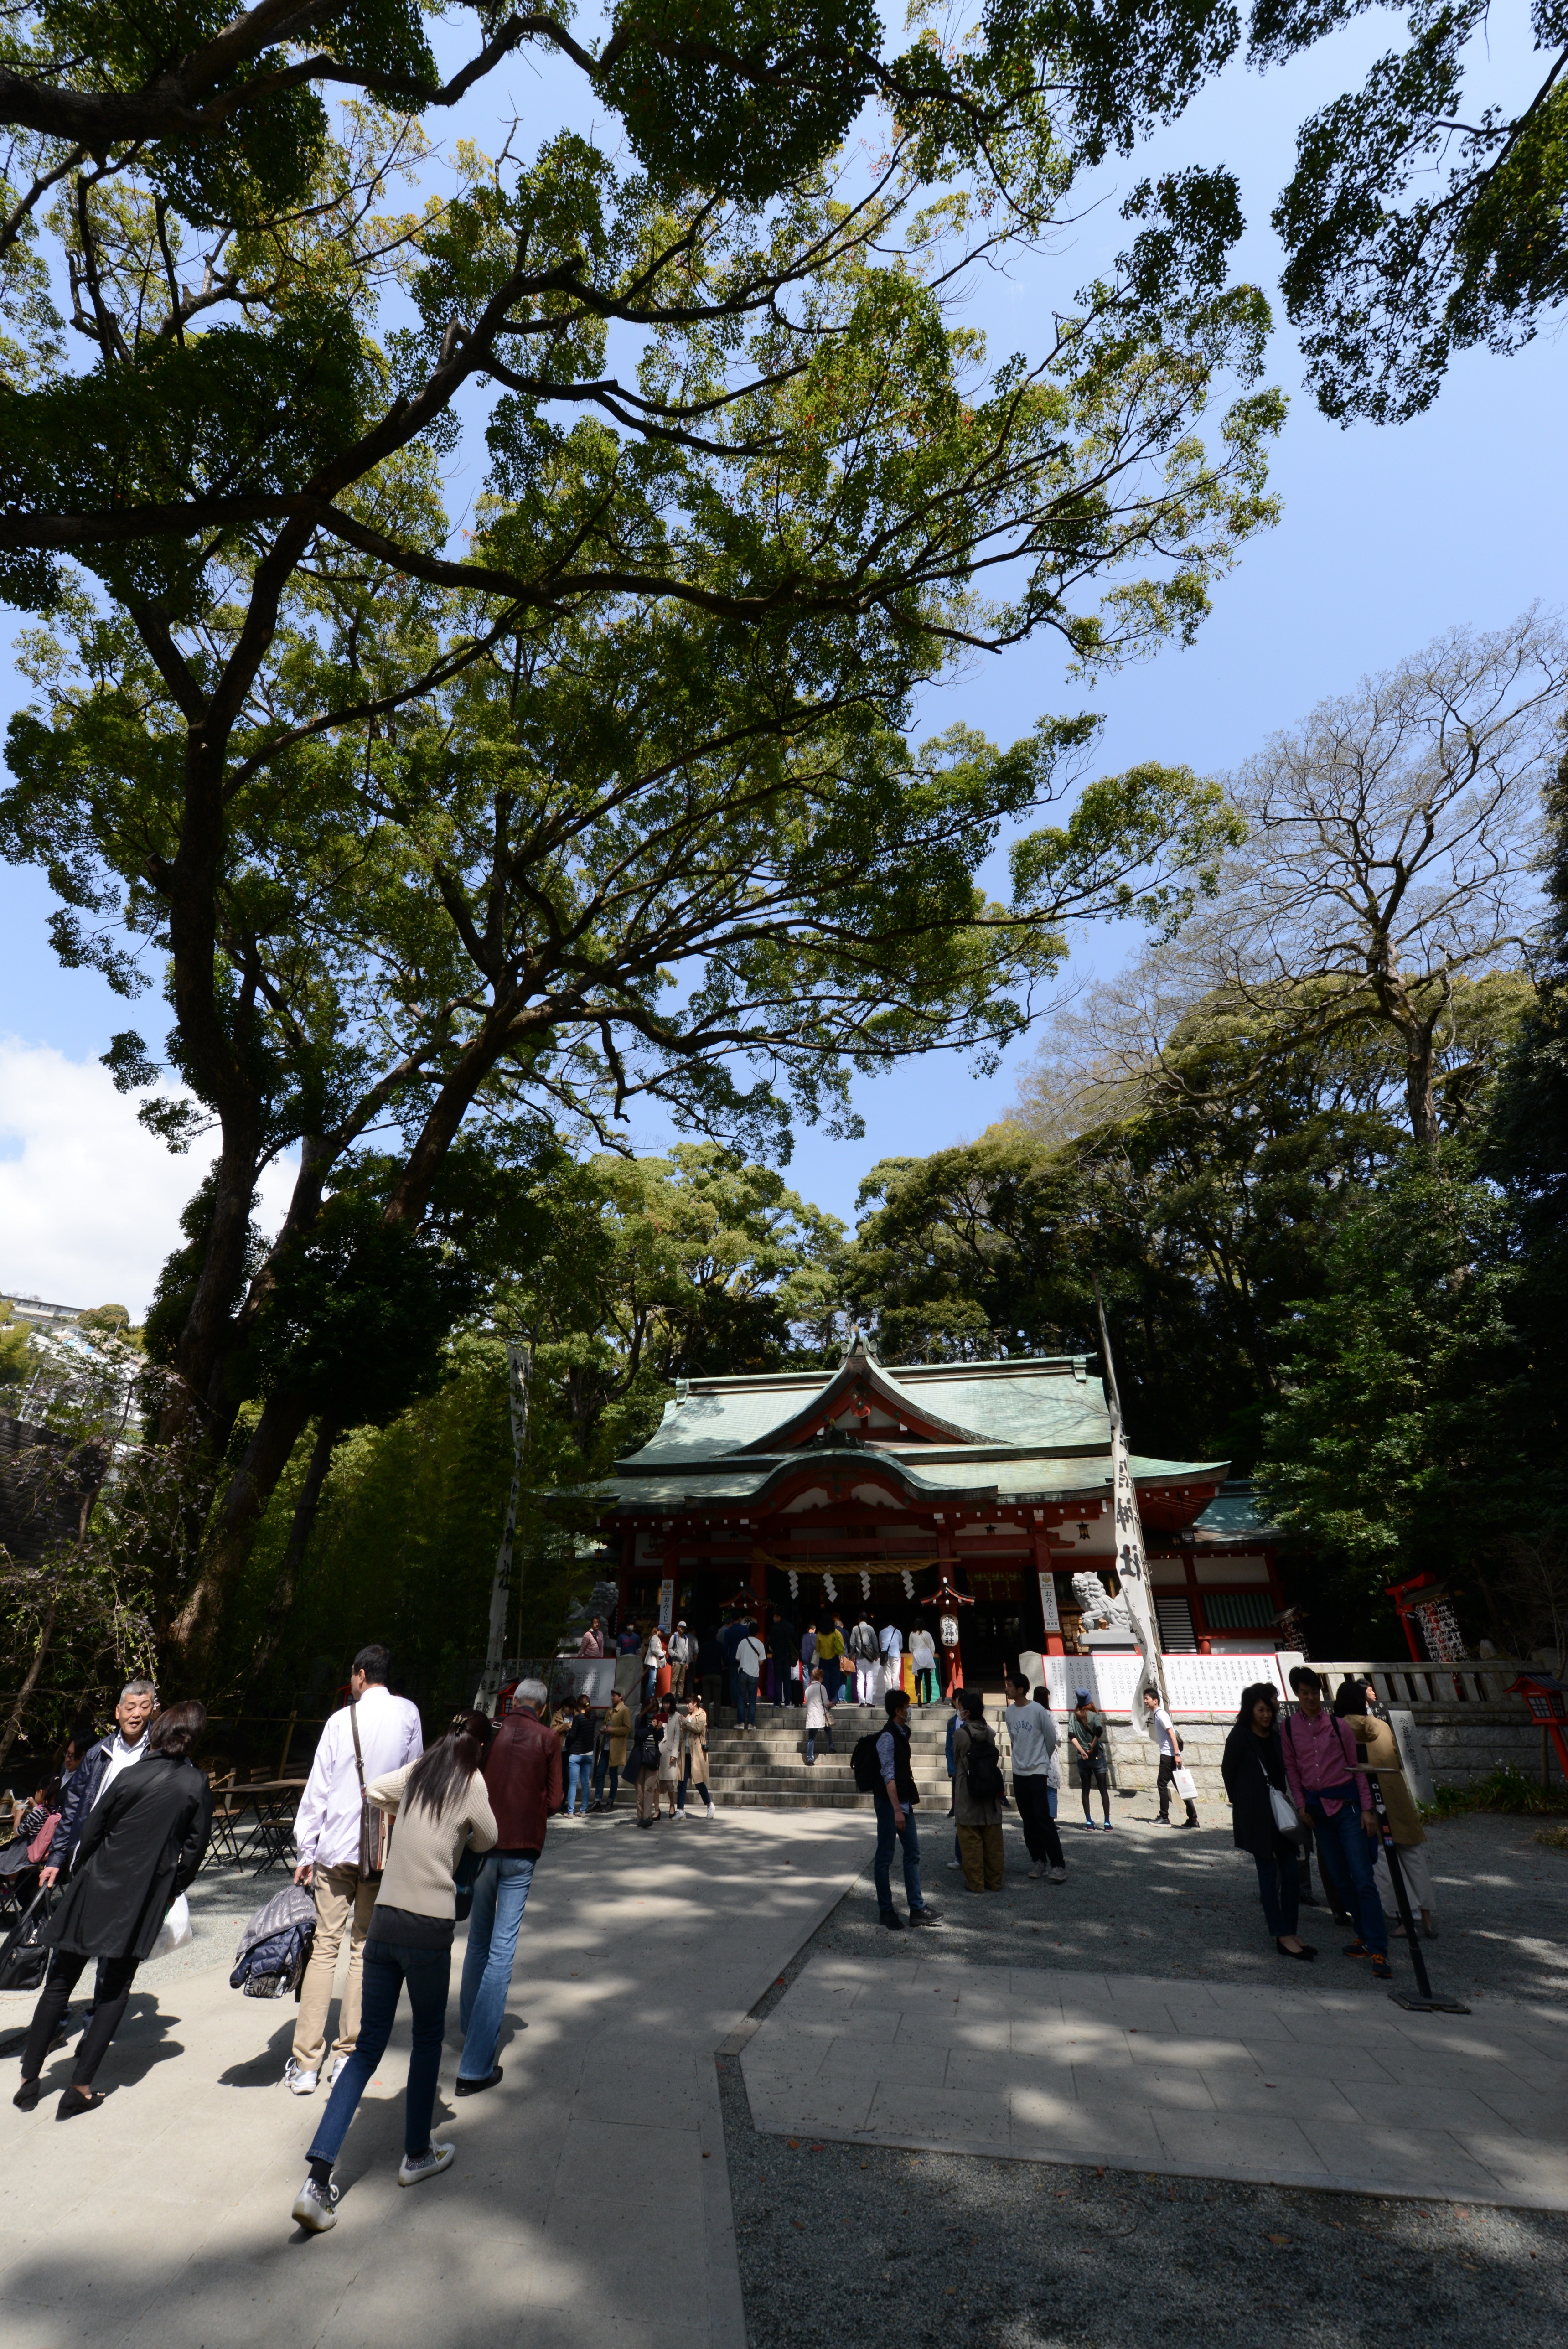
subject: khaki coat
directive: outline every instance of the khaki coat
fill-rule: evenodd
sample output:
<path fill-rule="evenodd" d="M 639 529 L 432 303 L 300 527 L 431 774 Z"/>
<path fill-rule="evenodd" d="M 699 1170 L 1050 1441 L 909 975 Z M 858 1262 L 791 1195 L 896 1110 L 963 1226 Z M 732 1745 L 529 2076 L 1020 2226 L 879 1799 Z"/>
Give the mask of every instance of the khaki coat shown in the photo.
<path fill-rule="evenodd" d="M 1391 1725 L 1372 1715 L 1346 1715 L 1346 1724 L 1354 1738 L 1366 1748 L 1367 1762 L 1378 1780 L 1395 1845 L 1413 1847 L 1426 1839 L 1416 1806 L 1403 1771 L 1398 1745 Z"/>

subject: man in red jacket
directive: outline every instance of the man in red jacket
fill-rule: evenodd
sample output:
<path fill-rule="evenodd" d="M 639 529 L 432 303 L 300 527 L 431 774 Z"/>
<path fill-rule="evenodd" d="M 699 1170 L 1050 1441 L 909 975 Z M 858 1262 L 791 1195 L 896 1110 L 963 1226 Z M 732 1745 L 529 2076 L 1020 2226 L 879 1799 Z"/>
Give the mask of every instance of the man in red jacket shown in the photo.
<path fill-rule="evenodd" d="M 561 1741 L 541 1718 L 549 1700 L 547 1687 L 540 1681 L 523 1681 L 514 1692 L 514 1708 L 496 1730 L 483 1772 L 498 1829 L 497 1846 L 479 1861 L 459 1997 L 459 2024 L 465 2035 L 456 2087 L 458 2096 L 472 2095 L 499 2083 L 503 2072 L 495 2060 L 521 1924 L 535 1867 L 544 1847 L 548 1817 L 564 1809 Z"/>

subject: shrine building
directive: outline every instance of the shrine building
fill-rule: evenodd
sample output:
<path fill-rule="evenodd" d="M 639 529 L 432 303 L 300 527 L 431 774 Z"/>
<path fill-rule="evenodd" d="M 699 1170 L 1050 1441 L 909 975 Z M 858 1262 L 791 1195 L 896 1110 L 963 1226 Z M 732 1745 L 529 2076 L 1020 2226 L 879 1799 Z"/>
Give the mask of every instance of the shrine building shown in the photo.
<path fill-rule="evenodd" d="M 1102 1383 L 1082 1356 L 884 1368 L 859 1335 L 837 1371 L 681 1381 L 654 1437 L 591 1493 L 603 1538 L 619 1563 L 619 1619 L 657 1619 L 663 1585 L 672 1585 L 673 1616 L 706 1629 L 739 1604 L 765 1621 L 780 1610 L 802 1626 L 834 1609 L 851 1625 L 866 1601 L 875 1625 L 934 1626 L 942 1580 L 970 1601 L 960 1614 L 965 1676 L 992 1681 L 1023 1651 L 1078 1652 L 1082 1613 L 1072 1578 L 1092 1569 L 1113 1595 L 1118 1588 L 1110 1477 L 1110 1421 Z M 1133 1456 L 1162 1646 L 1171 1653 L 1272 1653 L 1284 1603 L 1274 1562 L 1277 1534 L 1263 1522 L 1247 1486 L 1226 1482 L 1226 1462 L 1173 1462 Z"/>

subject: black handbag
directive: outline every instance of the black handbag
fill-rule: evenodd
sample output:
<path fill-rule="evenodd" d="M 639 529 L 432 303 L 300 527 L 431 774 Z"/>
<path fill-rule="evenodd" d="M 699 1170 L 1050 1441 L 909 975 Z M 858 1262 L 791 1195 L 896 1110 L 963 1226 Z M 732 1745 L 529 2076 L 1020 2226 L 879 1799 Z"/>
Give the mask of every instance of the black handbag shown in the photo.
<path fill-rule="evenodd" d="M 62 1886 L 40 1889 L 0 1948 L 0 1991 L 35 1991 L 43 1986 L 50 1952 L 40 1937 L 64 1894 Z"/>

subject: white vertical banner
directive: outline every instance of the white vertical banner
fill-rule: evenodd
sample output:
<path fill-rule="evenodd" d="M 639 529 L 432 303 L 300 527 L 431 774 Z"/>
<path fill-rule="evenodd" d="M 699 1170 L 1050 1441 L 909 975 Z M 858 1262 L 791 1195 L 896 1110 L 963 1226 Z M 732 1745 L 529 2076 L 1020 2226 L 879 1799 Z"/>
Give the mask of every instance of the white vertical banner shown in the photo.
<path fill-rule="evenodd" d="M 1162 1696 L 1159 1661 L 1159 1641 L 1154 1619 L 1138 1498 L 1119 1411 L 1112 1418 L 1112 1472 L 1118 1569 L 1123 1599 L 1129 1609 L 1135 1640 L 1144 1662 L 1144 1675 Z M 1135 1692 L 1135 1704 L 1141 1695 Z"/>
<path fill-rule="evenodd" d="M 675 1596 L 675 1583 L 673 1579 L 661 1580 L 659 1590 L 659 1604 L 658 1627 L 661 1633 L 668 1633 L 673 1628 L 673 1613 Z"/>
<path fill-rule="evenodd" d="M 1038 1576 L 1044 1629 L 1047 1634 L 1060 1634 L 1060 1620 L 1055 1587 L 1054 1573 L 1048 1570 L 1040 1570 Z"/>

